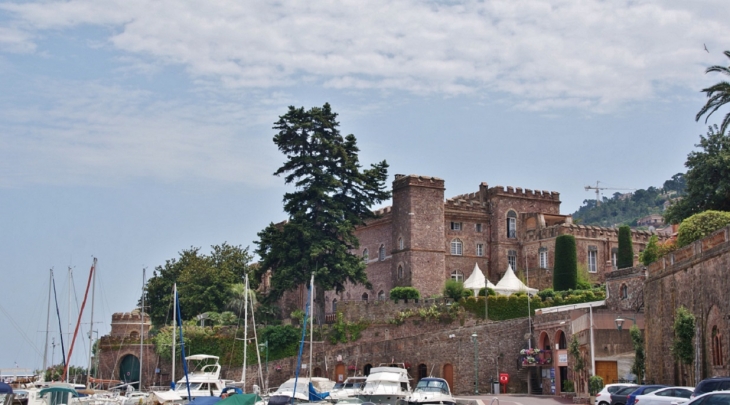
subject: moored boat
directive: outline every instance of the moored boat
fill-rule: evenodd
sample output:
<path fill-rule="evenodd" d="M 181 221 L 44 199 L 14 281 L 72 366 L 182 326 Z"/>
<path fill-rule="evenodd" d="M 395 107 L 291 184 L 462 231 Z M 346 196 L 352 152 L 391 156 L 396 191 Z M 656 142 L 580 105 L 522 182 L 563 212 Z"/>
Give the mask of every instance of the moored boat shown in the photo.
<path fill-rule="evenodd" d="M 456 402 L 450 391 L 448 384 L 443 378 L 428 377 L 420 379 L 408 400 L 408 405 L 423 405 L 427 404 L 450 405 L 455 405 Z"/>
<path fill-rule="evenodd" d="M 386 405 L 396 405 L 400 402 L 407 401 L 410 395 L 411 391 L 408 374 L 405 368 L 386 366 L 372 368 L 361 391 L 356 396 L 364 402 L 371 402 L 375 404 Z"/>

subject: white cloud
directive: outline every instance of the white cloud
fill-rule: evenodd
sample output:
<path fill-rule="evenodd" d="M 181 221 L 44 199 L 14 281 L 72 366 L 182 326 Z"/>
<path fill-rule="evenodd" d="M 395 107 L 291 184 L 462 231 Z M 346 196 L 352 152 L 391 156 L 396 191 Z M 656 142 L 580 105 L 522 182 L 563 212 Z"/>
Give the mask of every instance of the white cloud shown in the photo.
<path fill-rule="evenodd" d="M 15 28 L 0 26 L 0 51 L 3 51 L 17 53 L 30 53 L 35 51 L 36 47 L 31 38 L 28 32 Z"/>
<path fill-rule="evenodd" d="M 23 22 L 42 30 L 92 24 L 112 26 L 109 43 L 121 50 L 165 63 L 184 65 L 193 76 L 220 79 L 227 87 L 276 88 L 307 80 L 340 89 L 378 89 L 449 95 L 466 93 L 483 94 L 495 91 L 511 95 L 519 105 L 528 105 L 532 109 L 548 109 L 561 105 L 592 109 L 609 109 L 627 102 L 650 99 L 664 86 L 696 86 L 699 65 L 709 65 L 715 60 L 702 49 L 705 42 L 719 54 L 721 45 L 718 39 L 728 37 L 730 13 L 722 2 L 608 1 L 576 1 L 524 0 L 437 2 L 376 0 L 369 2 L 302 2 L 285 0 L 278 2 L 205 1 L 197 2 L 125 0 L 109 1 L 73 0 L 69 1 L 2 5 Z"/>

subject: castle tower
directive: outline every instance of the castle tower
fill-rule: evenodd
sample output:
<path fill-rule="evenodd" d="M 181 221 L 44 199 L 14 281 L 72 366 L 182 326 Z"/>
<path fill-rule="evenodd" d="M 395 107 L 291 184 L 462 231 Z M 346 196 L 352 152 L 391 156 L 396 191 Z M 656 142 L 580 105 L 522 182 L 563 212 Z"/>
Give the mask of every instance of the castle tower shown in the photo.
<path fill-rule="evenodd" d="M 411 286 L 419 290 L 422 296 L 427 296 L 440 293 L 445 282 L 444 241 L 444 180 L 438 178 L 412 175 L 396 175 L 393 184 L 392 238 L 394 245 L 392 252 L 391 272 L 393 279 L 393 286 Z"/>

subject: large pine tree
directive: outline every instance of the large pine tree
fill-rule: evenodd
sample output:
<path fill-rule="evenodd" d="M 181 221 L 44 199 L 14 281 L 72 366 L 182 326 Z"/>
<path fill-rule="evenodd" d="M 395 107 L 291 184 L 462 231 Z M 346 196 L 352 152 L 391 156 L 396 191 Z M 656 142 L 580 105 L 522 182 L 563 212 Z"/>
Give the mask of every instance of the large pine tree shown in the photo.
<path fill-rule="evenodd" d="M 346 282 L 368 284 L 363 260 L 350 252 L 360 246 L 353 231 L 374 215 L 369 207 L 389 198 L 391 193 L 385 189 L 388 164 L 384 161 L 371 165 L 370 169 L 362 170 L 358 158 L 358 149 L 355 136 L 351 134 L 344 137 L 339 133 L 337 116 L 328 104 L 308 110 L 291 107 L 273 126 L 278 131 L 273 140 L 287 160 L 274 174 L 284 175 L 285 183 L 294 186 L 294 190 L 283 195 L 284 209 L 289 216 L 288 221 L 280 224 L 271 224 L 259 233 L 256 253 L 261 257 L 259 275 L 268 270 L 272 270 L 271 288 L 268 301 L 277 299 L 286 291 L 307 283 L 314 273 L 317 294 L 316 301 L 321 313 L 324 309 L 324 292 L 328 290 L 343 291 Z"/>

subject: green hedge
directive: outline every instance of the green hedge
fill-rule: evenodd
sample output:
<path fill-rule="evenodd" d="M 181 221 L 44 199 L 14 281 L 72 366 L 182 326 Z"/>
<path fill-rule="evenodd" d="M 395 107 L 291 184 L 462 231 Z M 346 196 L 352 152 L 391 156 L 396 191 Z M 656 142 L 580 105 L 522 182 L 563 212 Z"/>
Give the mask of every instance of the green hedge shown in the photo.
<path fill-rule="evenodd" d="M 420 292 L 416 289 L 412 287 L 396 287 L 391 289 L 389 295 L 391 300 L 399 300 L 420 299 Z"/>
<path fill-rule="evenodd" d="M 618 232 L 618 242 L 617 265 L 618 269 L 633 267 L 633 245 L 631 235 L 631 230 L 629 226 L 620 226 Z"/>
<path fill-rule="evenodd" d="M 547 307 L 595 301 L 605 299 L 605 291 L 600 287 L 587 290 L 578 290 L 556 291 L 549 289 L 542 291 L 530 299 L 530 309 L 531 315 L 534 315 L 534 311 L 538 309 Z M 498 295 L 489 297 L 488 306 L 490 320 L 506 320 L 528 316 L 528 305 L 527 307 L 528 296 L 523 293 L 518 293 L 510 296 Z M 483 296 L 477 298 L 471 297 L 461 300 L 459 304 L 478 318 L 484 319 L 485 304 Z"/>
<path fill-rule="evenodd" d="M 561 235 L 556 238 L 555 245 L 555 253 L 553 277 L 553 288 L 559 291 L 577 288 L 578 276 L 578 271 L 575 236 L 571 235 Z"/>

